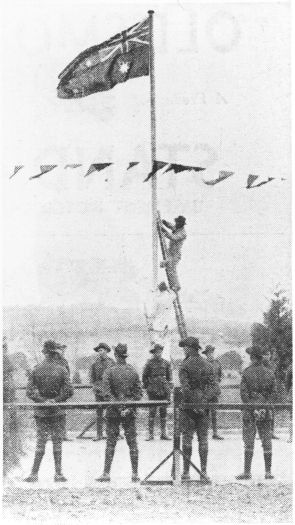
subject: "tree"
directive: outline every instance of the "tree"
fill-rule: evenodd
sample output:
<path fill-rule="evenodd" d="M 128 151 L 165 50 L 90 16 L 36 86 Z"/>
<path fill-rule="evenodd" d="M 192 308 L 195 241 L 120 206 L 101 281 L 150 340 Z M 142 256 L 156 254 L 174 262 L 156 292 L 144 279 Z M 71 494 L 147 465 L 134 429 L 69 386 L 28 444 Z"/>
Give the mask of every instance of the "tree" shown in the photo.
<path fill-rule="evenodd" d="M 285 374 L 288 367 L 292 360 L 292 311 L 290 307 L 289 301 L 283 290 L 279 289 L 274 292 L 270 302 L 270 307 L 263 315 L 263 323 L 253 323 L 251 331 L 252 344 L 260 346 L 265 350 L 271 351 L 271 359 L 275 365 L 277 376 L 280 380 L 284 380 Z"/>

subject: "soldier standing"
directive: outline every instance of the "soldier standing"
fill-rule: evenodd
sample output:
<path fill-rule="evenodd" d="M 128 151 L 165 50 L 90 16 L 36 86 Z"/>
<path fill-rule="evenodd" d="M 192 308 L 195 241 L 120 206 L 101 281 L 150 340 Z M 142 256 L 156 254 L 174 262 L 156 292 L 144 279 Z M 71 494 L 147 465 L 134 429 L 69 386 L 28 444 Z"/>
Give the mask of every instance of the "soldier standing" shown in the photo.
<path fill-rule="evenodd" d="M 257 430 L 262 443 L 264 453 L 265 471 L 265 479 L 274 479 L 271 473 L 272 453 L 272 409 L 243 409 L 243 430 L 244 452 L 244 471 L 241 475 L 235 476 L 237 480 L 251 479 L 251 467 L 254 449 L 256 432 Z M 263 365 L 263 353 L 261 348 L 256 345 L 247 350 L 250 353 L 251 365 L 244 370 L 241 381 L 240 392 L 243 403 L 274 403 L 277 397 L 276 380 L 273 371 Z"/>
<path fill-rule="evenodd" d="M 207 345 L 205 349 L 202 353 L 206 355 L 208 362 L 213 366 L 214 372 L 215 381 L 220 384 L 222 377 L 222 368 L 220 362 L 214 358 L 215 346 Z M 210 413 L 211 411 L 212 424 L 213 434 L 212 438 L 218 440 L 223 440 L 224 438 L 218 434 L 217 429 L 217 412 L 215 408 L 211 408 Z M 210 402 L 214 403 L 218 403 L 220 394 L 221 392 L 219 388 L 219 394 L 213 397 Z"/>
<path fill-rule="evenodd" d="M 269 349 L 265 349 L 263 355 L 262 362 L 265 367 L 269 369 L 275 374 L 275 366 L 271 359 L 271 353 Z M 275 433 L 275 414 L 273 409 L 272 412 L 272 439 L 278 440 L 280 439 Z"/>
<path fill-rule="evenodd" d="M 65 401 L 73 395 L 73 388 L 71 384 L 69 375 L 65 367 L 57 363 L 56 356 L 56 351 L 60 350 L 60 345 L 51 340 L 45 342 L 42 352 L 45 356 L 45 360 L 34 368 L 29 378 L 26 394 L 31 399 L 37 403 L 56 403 Z M 53 452 L 55 467 L 55 472 L 54 481 L 60 482 L 67 481 L 62 472 L 62 445 L 65 423 L 65 411 L 59 407 L 37 408 L 36 406 L 34 416 L 36 421 L 37 433 L 37 441 L 34 461 L 31 474 L 24 480 L 28 482 L 34 482 L 38 481 L 38 473 L 41 462 L 45 452 L 45 446 L 50 435 L 53 443 Z"/>
<path fill-rule="evenodd" d="M 69 375 L 70 377 L 70 369 L 68 361 L 65 357 L 65 351 L 67 347 L 67 345 L 63 344 L 64 345 L 59 345 L 59 349 L 56 349 L 55 358 L 58 363 L 59 364 L 65 368 Z M 66 441 L 71 442 L 72 440 L 67 436 L 66 423 L 66 416 L 65 414 L 64 424 L 65 422 L 63 441 Z"/>
<path fill-rule="evenodd" d="M 103 389 L 105 401 L 122 401 L 122 406 L 118 407 L 109 407 L 106 412 L 107 430 L 107 438 L 104 469 L 102 476 L 95 481 L 104 482 L 110 481 L 110 472 L 116 445 L 119 436 L 120 426 L 120 422 L 122 424 L 129 449 L 132 469 L 132 482 L 140 481 L 138 474 L 138 452 L 136 428 L 136 409 L 132 408 L 124 407 L 124 401 L 128 401 L 132 400 L 137 401 L 141 399 L 142 395 L 142 390 L 139 376 L 135 369 L 130 365 L 126 363 L 127 353 L 127 345 L 119 343 L 114 349 L 116 361 L 116 364 L 106 370 L 103 379 Z"/>
<path fill-rule="evenodd" d="M 98 354 L 95 362 L 91 365 L 90 372 L 90 379 L 93 386 L 93 390 L 95 395 L 95 400 L 98 402 L 104 400 L 103 391 L 103 376 L 105 371 L 109 368 L 115 365 L 115 361 L 107 355 L 112 350 L 107 344 L 102 342 L 97 345 L 93 350 Z M 96 412 L 97 416 L 97 436 L 92 441 L 98 441 L 103 439 L 103 409 L 98 408 Z"/>
<path fill-rule="evenodd" d="M 170 396 L 172 385 L 172 370 L 169 362 L 162 358 L 163 346 L 156 344 L 150 351 L 153 355 L 153 357 L 147 361 L 143 371 L 142 379 L 143 385 L 147 392 L 149 400 L 170 400 Z M 160 416 L 161 436 L 161 440 L 170 440 L 166 432 L 167 409 L 165 405 L 159 408 Z M 154 423 L 157 407 L 149 407 L 149 419 L 148 423 L 149 429 L 149 435 L 146 441 L 150 441 L 154 439 Z"/>
<path fill-rule="evenodd" d="M 218 395 L 219 387 L 215 380 L 213 366 L 200 356 L 198 352 L 201 347 L 197 338 L 193 337 L 187 337 L 178 344 L 185 349 L 186 356 L 180 367 L 179 374 L 184 403 L 205 403 L 210 401 L 213 397 Z M 182 480 L 190 480 L 189 470 L 192 451 L 192 441 L 195 430 L 198 436 L 199 448 L 199 454 L 202 474 L 207 478 L 208 441 L 209 415 L 209 409 L 200 409 L 196 407 L 195 409 L 188 409 L 183 411 L 182 425 L 183 441 L 183 452 L 186 457 L 183 462 L 183 469 Z"/>
<path fill-rule="evenodd" d="M 182 216 L 175 217 L 175 223 L 174 225 L 163 219 L 161 228 L 163 233 L 170 241 L 166 260 L 162 261 L 160 267 L 166 267 L 169 278 L 169 284 L 171 288 L 174 292 L 178 292 L 181 289 L 177 273 L 176 268 L 179 263 L 181 259 L 181 252 L 182 246 L 186 238 L 186 233 L 184 227 L 186 223 L 186 219 Z M 172 230 L 171 232 L 167 230 Z"/>

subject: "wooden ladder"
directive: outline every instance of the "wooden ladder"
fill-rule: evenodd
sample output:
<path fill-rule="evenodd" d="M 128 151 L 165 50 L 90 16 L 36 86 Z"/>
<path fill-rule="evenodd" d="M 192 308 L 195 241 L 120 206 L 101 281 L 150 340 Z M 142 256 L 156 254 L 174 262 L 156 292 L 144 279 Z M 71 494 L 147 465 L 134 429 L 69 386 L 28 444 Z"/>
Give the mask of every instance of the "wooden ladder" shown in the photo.
<path fill-rule="evenodd" d="M 176 298 L 173 302 L 176 318 L 179 334 L 182 340 L 187 336 L 187 331 L 184 317 L 180 301 L 179 292 L 173 292 L 176 294 Z M 161 217 L 159 211 L 158 212 L 157 225 L 157 229 L 159 237 L 163 260 L 167 260 L 167 249 L 166 242 L 165 238 L 161 229 Z M 165 269 L 170 289 L 171 287 L 171 280 L 166 266 Z"/>

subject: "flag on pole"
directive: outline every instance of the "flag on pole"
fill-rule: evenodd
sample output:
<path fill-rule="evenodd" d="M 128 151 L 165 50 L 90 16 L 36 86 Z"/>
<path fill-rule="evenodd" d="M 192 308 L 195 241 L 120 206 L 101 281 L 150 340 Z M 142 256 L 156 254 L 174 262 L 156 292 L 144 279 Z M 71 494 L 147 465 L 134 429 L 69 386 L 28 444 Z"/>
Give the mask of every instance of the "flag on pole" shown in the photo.
<path fill-rule="evenodd" d="M 84 97 L 94 93 L 111 89 L 117 84 L 127 81 L 129 79 L 149 75 L 149 20 L 147 19 L 117 34 L 108 40 L 98 45 L 92 46 L 81 53 L 63 70 L 59 76 L 60 81 L 57 90 L 58 97 L 68 99 Z"/>
<path fill-rule="evenodd" d="M 89 176 L 89 175 L 95 171 L 101 171 L 112 164 L 112 163 L 98 163 L 96 164 L 91 164 L 87 172 L 84 176 L 85 177 Z"/>
<path fill-rule="evenodd" d="M 47 173 L 51 171 L 58 166 L 56 165 L 40 165 L 40 173 L 29 178 L 31 179 L 29 180 L 38 178 Z"/>

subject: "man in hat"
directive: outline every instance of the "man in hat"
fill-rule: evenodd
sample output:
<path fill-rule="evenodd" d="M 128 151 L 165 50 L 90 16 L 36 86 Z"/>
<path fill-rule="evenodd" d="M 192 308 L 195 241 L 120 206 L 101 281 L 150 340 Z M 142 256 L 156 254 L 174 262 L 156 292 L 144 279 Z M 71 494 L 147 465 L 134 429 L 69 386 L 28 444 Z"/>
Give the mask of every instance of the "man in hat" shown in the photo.
<path fill-rule="evenodd" d="M 149 400 L 170 400 L 170 396 L 172 385 L 172 370 L 169 362 L 162 358 L 163 348 L 160 344 L 156 344 L 150 351 L 153 355 L 153 357 L 147 361 L 143 371 L 142 380 L 143 385 L 147 392 Z M 166 432 L 166 428 L 167 410 L 166 406 L 162 406 L 159 408 L 160 416 L 161 436 L 161 440 L 170 440 Z M 150 407 L 149 410 L 149 421 L 148 419 L 149 435 L 146 441 L 150 441 L 154 439 L 154 423 L 157 407 Z"/>
<path fill-rule="evenodd" d="M 95 361 L 91 366 L 90 371 L 90 380 L 93 386 L 93 390 L 95 395 L 95 400 L 98 402 L 104 400 L 103 391 L 103 376 L 105 371 L 109 368 L 115 365 L 115 361 L 107 355 L 111 352 L 111 348 L 105 343 L 101 342 L 93 349 L 97 353 L 97 357 Z M 92 441 L 98 441 L 103 439 L 103 409 L 100 408 L 96 410 L 97 416 L 97 437 Z"/>
<path fill-rule="evenodd" d="M 211 345 L 207 345 L 202 353 L 207 356 L 207 361 L 213 366 L 214 372 L 215 381 L 220 384 L 222 377 L 222 368 L 220 362 L 214 358 L 215 347 Z M 217 429 L 217 412 L 215 408 L 211 408 L 210 413 L 211 411 L 212 424 L 213 434 L 212 438 L 218 440 L 223 440 L 224 438 L 218 434 Z M 221 392 L 219 388 L 219 394 L 213 397 L 210 402 L 214 403 L 218 403 L 220 394 Z"/>
<path fill-rule="evenodd" d="M 174 316 L 172 316 L 173 310 L 173 302 L 175 301 L 176 297 L 175 293 L 170 289 L 163 280 L 151 294 L 150 299 L 145 305 L 145 313 L 147 321 L 151 344 L 161 344 L 164 348 L 162 357 L 170 361 L 170 351 L 171 341 L 170 332 L 172 325 Z"/>
<path fill-rule="evenodd" d="M 51 340 L 45 342 L 42 351 L 45 356 L 45 360 L 34 368 L 29 378 L 25 395 L 37 403 L 44 403 L 53 404 L 65 401 L 73 395 L 73 388 L 71 384 L 69 375 L 65 367 L 60 365 L 56 359 L 56 354 L 60 349 L 60 345 Z M 60 482 L 67 481 L 62 472 L 62 443 L 64 434 L 65 422 L 65 411 L 59 407 L 37 408 L 36 406 L 34 414 L 37 430 L 37 441 L 34 461 L 31 474 L 24 480 L 28 482 L 34 482 L 38 480 L 38 473 L 41 462 L 45 452 L 45 448 L 49 435 L 53 443 L 53 452 L 55 467 L 55 472 L 54 481 Z"/>
<path fill-rule="evenodd" d="M 265 471 L 265 479 L 274 479 L 271 473 L 272 453 L 272 409 L 260 409 L 258 407 L 253 409 L 247 409 L 243 410 L 243 430 L 244 452 L 244 472 L 240 475 L 236 476 L 236 479 L 241 480 L 251 479 L 251 467 L 254 449 L 256 432 L 257 430 L 262 443 L 264 453 Z M 263 352 L 261 348 L 257 346 L 253 346 L 246 352 L 250 354 L 251 365 L 243 371 L 240 388 L 240 392 L 243 403 L 272 403 L 276 401 L 277 397 L 276 379 L 274 373 L 263 365 Z"/>
<path fill-rule="evenodd" d="M 161 228 L 163 233 L 170 241 L 167 255 L 167 259 L 161 263 L 161 267 L 166 267 L 170 286 L 173 291 L 177 292 L 181 289 L 180 284 L 178 278 L 176 267 L 181 259 L 181 252 L 183 244 L 186 238 L 186 232 L 184 227 L 186 223 L 186 219 L 182 216 L 175 217 L 175 223 L 174 225 L 163 219 Z"/>
<path fill-rule="evenodd" d="M 132 469 L 132 482 L 140 481 L 138 474 L 138 452 L 136 428 L 136 409 L 124 406 L 124 402 L 129 401 L 139 401 L 142 397 L 142 389 L 138 373 L 132 366 L 126 363 L 127 353 L 127 345 L 119 343 L 114 350 L 116 360 L 116 364 L 105 371 L 103 379 L 103 387 L 104 399 L 107 401 L 119 401 L 123 403 L 120 407 L 112 406 L 108 408 L 106 412 L 107 432 L 107 440 L 106 445 L 104 470 L 102 476 L 96 480 L 104 483 L 110 481 L 110 472 L 116 445 L 119 436 L 120 424 L 122 424 L 129 449 Z"/>
<path fill-rule="evenodd" d="M 185 456 L 183 463 L 183 469 L 182 480 L 190 480 L 189 470 L 192 451 L 192 442 L 195 430 L 197 434 L 199 445 L 199 454 L 201 466 L 202 479 L 209 481 L 207 474 L 208 442 L 209 414 L 209 409 L 198 408 L 196 404 L 209 402 L 213 397 L 218 395 L 219 387 L 215 379 L 213 366 L 199 355 L 200 344 L 198 339 L 194 337 L 188 337 L 178 343 L 180 347 L 184 348 L 186 356 L 180 367 L 179 374 L 184 403 L 195 403 L 197 408 L 191 409 L 187 409 L 183 411 L 182 425 L 183 441 L 183 452 Z"/>

